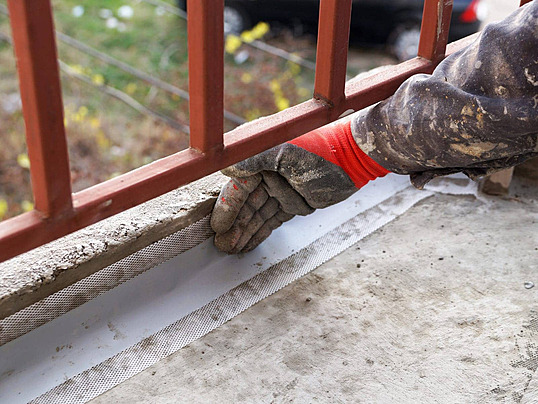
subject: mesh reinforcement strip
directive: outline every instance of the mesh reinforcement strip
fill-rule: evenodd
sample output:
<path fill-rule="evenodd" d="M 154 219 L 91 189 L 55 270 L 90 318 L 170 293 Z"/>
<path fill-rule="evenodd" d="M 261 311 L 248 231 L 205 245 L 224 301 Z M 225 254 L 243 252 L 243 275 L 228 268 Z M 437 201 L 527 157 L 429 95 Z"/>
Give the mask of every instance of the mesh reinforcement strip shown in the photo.
<path fill-rule="evenodd" d="M 31 402 L 38 403 L 83 403 L 99 395 L 208 333 L 239 314 L 261 300 L 283 288 L 290 283 L 311 271 L 373 232 L 402 214 L 418 202 L 432 195 L 432 193 L 406 190 L 346 222 L 341 226 L 321 237 L 311 244 L 291 256 L 183 318 L 116 355 L 66 381 Z"/>
<path fill-rule="evenodd" d="M 417 191 L 409 187 L 406 178 L 389 176 L 362 189 L 359 196 L 314 219 L 298 218 L 287 225 L 289 229 L 276 236 L 272 246 L 257 255 L 233 259 L 217 256 L 208 239 L 212 234 L 207 217 L 178 232 L 155 243 L 5 319 L 0 321 L 0 352 L 6 360 L 0 368 L 0 401 L 48 403 L 56 402 L 65 403 L 86 402 L 145 369 L 223 324 L 258 302 L 306 274 L 406 211 L 418 202 L 436 193 L 476 195 L 476 184 L 461 178 L 438 182 L 427 191 Z M 125 342 L 113 341 L 110 335 L 113 331 L 109 319 L 114 311 L 121 309 L 118 302 L 128 306 L 132 312 L 143 311 L 144 322 L 165 309 L 167 313 L 146 332 L 138 325 L 125 328 Z M 91 344 L 80 322 L 96 314 L 106 334 L 96 334 L 103 345 L 118 343 L 115 349 L 106 350 Z M 128 300 L 152 292 L 157 300 L 157 311 L 151 312 L 143 298 L 138 302 Z M 237 272 L 235 267 L 250 260 L 250 269 L 227 286 L 221 284 Z M 182 302 L 176 296 L 189 293 L 189 281 L 196 278 L 195 289 L 184 300 L 200 301 L 182 309 Z M 209 298 L 196 296 L 208 286 L 207 279 L 211 279 L 216 286 Z M 60 374 L 42 382 L 38 375 L 53 371 Z M 104 303 L 105 311 L 100 313 L 92 310 Z M 272 250 L 278 251 L 274 256 L 262 257 Z M 186 263 L 188 271 L 176 271 Z M 160 302 L 160 296 L 176 298 Z M 154 286 L 152 282 L 162 288 L 147 292 Z M 287 238 L 292 233 L 300 242 Z M 76 323 L 74 329 L 63 326 Z M 268 259 L 261 267 L 260 258 Z M 186 281 L 184 289 L 176 287 Z M 40 350 L 27 350 L 32 345 Z M 74 368 L 69 358 L 78 363 Z M 170 285 L 161 286 L 168 281 Z"/>
<path fill-rule="evenodd" d="M 192 248 L 209 238 L 213 233 L 209 224 L 209 215 L 195 223 L 136 252 L 125 258 L 30 306 L 12 315 L 0 320 L 0 346 L 31 331 L 36 328 L 58 317 L 121 284 L 150 269 Z"/>

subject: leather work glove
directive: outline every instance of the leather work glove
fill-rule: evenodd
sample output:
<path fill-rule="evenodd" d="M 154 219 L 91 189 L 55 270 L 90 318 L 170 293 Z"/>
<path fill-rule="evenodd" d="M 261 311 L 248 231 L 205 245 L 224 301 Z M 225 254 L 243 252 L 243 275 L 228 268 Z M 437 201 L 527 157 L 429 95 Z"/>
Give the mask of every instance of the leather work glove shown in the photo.
<path fill-rule="evenodd" d="M 284 222 L 296 215 L 308 215 L 316 209 L 330 206 L 346 199 L 369 181 L 390 173 L 361 151 L 355 142 L 348 122 L 317 129 L 291 141 L 268 150 L 227 168 L 221 172 L 232 178 L 221 191 L 214 208 L 211 219 L 211 226 L 216 233 L 215 244 L 219 250 L 232 254 L 249 252 L 256 247 Z"/>

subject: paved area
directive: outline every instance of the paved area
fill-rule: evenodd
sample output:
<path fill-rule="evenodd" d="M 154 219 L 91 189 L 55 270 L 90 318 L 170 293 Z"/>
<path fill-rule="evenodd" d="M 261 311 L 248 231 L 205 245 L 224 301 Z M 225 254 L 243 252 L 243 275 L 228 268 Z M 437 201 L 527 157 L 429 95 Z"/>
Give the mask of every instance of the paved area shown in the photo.
<path fill-rule="evenodd" d="M 300 280 L 258 304 L 218 329 L 94 400 L 94 403 L 127 402 L 171 403 L 243 402 L 252 403 L 311 402 L 442 403 L 537 402 L 538 328 L 538 182 L 516 179 L 510 197 L 477 199 L 473 197 L 437 196 L 428 199 Z"/>
<path fill-rule="evenodd" d="M 226 403 L 230 402 L 261 403 L 359 402 L 370 403 L 480 403 L 503 402 L 526 403 L 538 402 L 538 295 L 538 182 L 515 178 L 509 198 L 436 196 L 421 202 L 405 214 L 288 287 L 261 302 L 216 330 L 92 401 L 96 403 Z M 517 6 L 518 1 L 487 0 L 490 12 L 489 21 L 499 19 Z M 365 61 L 364 55 L 351 53 L 352 60 Z"/>

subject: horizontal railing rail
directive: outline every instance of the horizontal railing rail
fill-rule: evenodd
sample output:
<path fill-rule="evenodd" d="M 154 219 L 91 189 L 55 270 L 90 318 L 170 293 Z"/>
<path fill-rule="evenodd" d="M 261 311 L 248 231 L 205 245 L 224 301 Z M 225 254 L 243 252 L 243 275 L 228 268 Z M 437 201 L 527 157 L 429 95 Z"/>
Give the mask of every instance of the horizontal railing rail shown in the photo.
<path fill-rule="evenodd" d="M 14 46 L 18 69 L 35 209 L 0 223 L 0 262 L 135 206 L 253 155 L 331 122 L 350 109 L 356 111 L 389 97 L 407 77 L 420 73 L 430 73 L 445 56 L 468 45 L 474 36 L 455 42 L 446 49 L 453 0 L 425 0 L 418 57 L 385 70 L 366 79 L 346 82 L 346 71 L 352 0 L 321 0 L 314 95 L 312 99 L 277 113 L 240 126 L 224 134 L 223 82 L 224 78 L 223 19 L 224 0 L 188 0 L 188 27 L 190 115 L 190 148 L 79 192 L 72 194 L 63 112 L 57 53 L 50 0 L 8 0 Z"/>

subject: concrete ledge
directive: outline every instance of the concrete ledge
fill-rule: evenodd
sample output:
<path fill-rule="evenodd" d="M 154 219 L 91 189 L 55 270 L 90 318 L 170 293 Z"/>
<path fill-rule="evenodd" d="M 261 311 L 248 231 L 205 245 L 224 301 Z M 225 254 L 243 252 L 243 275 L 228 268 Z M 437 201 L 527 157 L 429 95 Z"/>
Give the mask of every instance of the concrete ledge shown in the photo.
<path fill-rule="evenodd" d="M 226 179 L 222 174 L 216 173 L 134 208 L 0 264 L 0 320 L 44 298 L 145 247 L 154 242 L 180 230 L 208 215 L 220 190 Z"/>
<path fill-rule="evenodd" d="M 216 173 L 134 208 L 0 264 L 0 320 L 38 301 L 155 242 L 188 226 L 209 214 L 222 185 L 228 180 L 222 174 Z M 538 178 L 538 157 L 516 168 L 515 175 L 532 179 Z"/>

